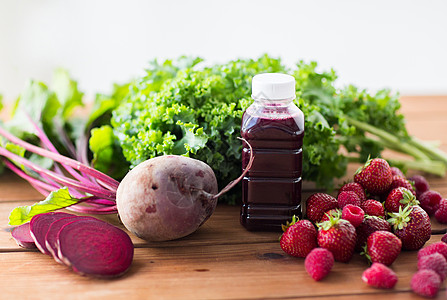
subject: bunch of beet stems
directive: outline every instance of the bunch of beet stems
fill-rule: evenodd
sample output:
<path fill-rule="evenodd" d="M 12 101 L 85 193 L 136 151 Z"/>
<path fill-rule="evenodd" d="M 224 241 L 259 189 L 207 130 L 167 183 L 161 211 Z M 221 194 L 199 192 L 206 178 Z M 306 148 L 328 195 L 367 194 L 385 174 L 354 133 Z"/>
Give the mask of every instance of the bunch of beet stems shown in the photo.
<path fill-rule="evenodd" d="M 46 169 L 38 165 L 23 157 L 9 151 L 4 147 L 0 147 L 0 154 L 3 158 L 5 165 L 19 176 L 26 180 L 39 192 L 47 198 L 52 192 L 64 187 L 67 187 L 71 196 L 78 199 L 78 203 L 66 208 L 72 211 L 89 214 L 110 214 L 117 213 L 116 200 L 116 193 L 119 183 L 118 181 L 103 173 L 89 166 L 85 155 L 84 163 L 67 157 L 60 154 L 51 142 L 45 133 L 34 121 L 30 120 L 34 127 L 37 136 L 40 140 L 42 147 L 39 147 L 22 140 L 0 127 L 0 135 L 15 144 L 23 148 L 28 151 L 53 160 L 54 164 L 53 170 Z M 21 166 L 34 172 L 28 172 L 19 166 Z"/>

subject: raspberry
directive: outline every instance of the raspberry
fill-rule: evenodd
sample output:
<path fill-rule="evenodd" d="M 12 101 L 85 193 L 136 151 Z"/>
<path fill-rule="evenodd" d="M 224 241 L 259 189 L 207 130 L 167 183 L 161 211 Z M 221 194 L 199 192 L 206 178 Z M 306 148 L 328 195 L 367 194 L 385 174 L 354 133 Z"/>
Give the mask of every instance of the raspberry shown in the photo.
<path fill-rule="evenodd" d="M 436 242 L 430 245 L 425 247 L 422 249 L 418 251 L 418 260 L 419 260 L 424 256 L 429 255 L 435 253 L 439 253 L 443 255 L 446 260 L 447 260 L 447 243 L 440 241 L 441 242 Z"/>
<path fill-rule="evenodd" d="M 420 201 L 420 205 L 430 216 L 434 214 L 439 207 L 442 196 L 438 192 L 430 190 L 429 190 L 420 195 L 421 196 L 417 199 Z"/>
<path fill-rule="evenodd" d="M 410 284 L 413 291 L 417 294 L 424 297 L 429 297 L 434 298 L 437 294 L 441 285 L 441 280 L 439 275 L 433 270 L 423 269 L 415 273 L 412 278 Z"/>
<path fill-rule="evenodd" d="M 350 191 L 343 191 L 338 195 L 337 200 L 339 208 L 341 209 L 348 204 L 352 204 L 360 207 L 361 201 L 359 197 L 356 192 Z"/>
<path fill-rule="evenodd" d="M 447 224 L 447 199 L 442 199 L 439 204 L 439 208 L 436 210 L 435 215 L 436 220 L 440 223 Z"/>
<path fill-rule="evenodd" d="M 358 183 L 354 182 L 350 182 L 345 184 L 339 189 L 339 193 L 343 192 L 344 191 L 352 191 L 356 193 L 359 197 L 361 201 L 362 202 L 366 200 L 366 196 L 365 189 Z"/>
<path fill-rule="evenodd" d="M 334 262 L 334 257 L 332 253 L 328 250 L 324 248 L 315 248 L 309 253 L 305 259 L 305 268 L 308 273 L 314 280 L 318 281 L 322 279 L 327 276 L 330 272 L 333 266 Z"/>
<path fill-rule="evenodd" d="M 443 255 L 439 253 L 434 253 L 430 255 L 426 255 L 422 257 L 418 261 L 418 270 L 429 269 L 435 271 L 440 277 L 442 282 L 443 281 L 444 281 L 447 276 L 447 262 Z"/>
<path fill-rule="evenodd" d="M 342 219 L 344 219 L 350 222 L 354 227 L 358 227 L 362 222 L 364 217 L 364 212 L 360 207 L 350 204 L 348 204 L 343 208 L 342 213 Z"/>
<path fill-rule="evenodd" d="M 416 192 L 417 199 L 423 193 L 429 190 L 429 186 L 428 182 L 423 176 L 419 175 L 415 175 L 411 177 L 410 176 L 409 180 L 414 182 L 414 185 Z"/>
<path fill-rule="evenodd" d="M 395 167 L 391 167 L 391 171 L 393 176 L 397 175 L 405 178 L 405 176 L 401 170 L 399 168 Z"/>
<path fill-rule="evenodd" d="M 385 211 L 383 206 L 382 203 L 376 200 L 372 199 L 369 199 L 362 203 L 360 207 L 364 210 L 365 215 L 383 217 L 385 217 Z"/>
<path fill-rule="evenodd" d="M 362 275 L 362 280 L 369 285 L 377 288 L 386 289 L 390 289 L 394 287 L 398 280 L 396 273 L 385 265 L 381 263 L 373 263 L 370 268 L 365 270 Z"/>

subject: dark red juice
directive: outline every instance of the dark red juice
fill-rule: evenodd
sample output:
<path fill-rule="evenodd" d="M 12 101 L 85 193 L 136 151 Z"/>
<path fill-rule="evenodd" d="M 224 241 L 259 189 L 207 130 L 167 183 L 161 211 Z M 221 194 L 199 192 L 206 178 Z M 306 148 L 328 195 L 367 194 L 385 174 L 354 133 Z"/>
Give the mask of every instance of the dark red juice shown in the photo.
<path fill-rule="evenodd" d="M 298 109 L 290 111 L 287 107 L 272 107 L 273 113 L 266 107 L 260 112 L 250 108 L 243 114 L 241 135 L 251 144 L 255 157 L 252 167 L 244 178 L 242 184 L 241 224 L 249 230 L 281 230 L 281 225 L 290 220 L 293 215 L 301 217 L 302 153 L 302 146 L 304 131 L 304 118 L 302 112 Z M 250 148 L 244 143 L 242 155 L 242 166 L 244 170 L 247 165 L 250 155 Z"/>

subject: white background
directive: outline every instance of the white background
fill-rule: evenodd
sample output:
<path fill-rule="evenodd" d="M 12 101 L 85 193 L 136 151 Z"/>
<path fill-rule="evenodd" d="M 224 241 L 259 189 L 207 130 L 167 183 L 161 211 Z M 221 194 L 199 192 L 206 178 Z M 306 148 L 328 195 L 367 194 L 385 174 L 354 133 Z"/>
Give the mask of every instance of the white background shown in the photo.
<path fill-rule="evenodd" d="M 447 94 L 447 1 L 398 1 L 386 0 L 364 1 L 331 0 L 309 1 L 246 1 L 240 0 L 210 1 L 172 1 L 106 0 L 0 0 L 0 92 L 7 101 L 13 100 L 19 93 L 28 78 L 50 82 L 53 70 L 57 67 L 67 68 L 90 98 L 95 92 L 109 92 L 114 82 L 124 82 L 141 74 L 148 61 L 154 58 L 174 58 L 183 54 L 200 56 L 211 62 L 220 62 L 239 57 L 255 58 L 264 53 L 282 57 L 288 65 L 301 59 L 318 61 L 322 69 L 334 68 L 339 74 L 339 86 L 351 83 L 374 91 L 385 86 L 405 94 Z"/>

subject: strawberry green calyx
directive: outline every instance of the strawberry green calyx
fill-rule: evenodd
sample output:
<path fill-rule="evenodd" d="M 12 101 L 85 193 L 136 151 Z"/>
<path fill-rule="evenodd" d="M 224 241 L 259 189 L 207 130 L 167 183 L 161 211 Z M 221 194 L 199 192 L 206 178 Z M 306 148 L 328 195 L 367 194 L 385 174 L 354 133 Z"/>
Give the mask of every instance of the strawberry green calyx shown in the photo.
<path fill-rule="evenodd" d="M 411 220 L 410 215 L 413 209 L 413 207 L 409 205 L 407 205 L 403 210 L 402 207 L 399 207 L 399 212 L 395 213 L 389 213 L 390 217 L 391 217 L 388 221 L 394 229 L 395 230 L 401 230 L 407 226 L 410 221 Z"/>
<path fill-rule="evenodd" d="M 316 224 L 319 230 L 324 230 L 326 231 L 333 227 L 335 227 L 342 219 L 341 220 L 341 215 L 335 214 L 325 214 L 327 215 L 329 219 L 326 221 L 321 222 Z"/>
<path fill-rule="evenodd" d="M 298 217 L 295 215 L 293 215 L 292 219 L 289 223 L 289 221 L 286 222 L 286 224 L 282 224 L 281 227 L 284 233 L 285 232 L 286 232 L 289 227 L 295 224 L 299 221 L 299 217 Z"/>
<path fill-rule="evenodd" d="M 365 244 L 362 248 L 362 252 L 360 252 L 360 255 L 365 257 L 370 265 L 372 264 L 372 259 L 370 255 L 368 253 L 367 249 L 367 245 L 365 242 Z"/>
<path fill-rule="evenodd" d="M 369 155 L 367 159 L 367 160 L 364 165 L 358 168 L 354 174 L 355 175 L 356 175 L 362 172 L 365 168 L 369 166 L 372 160 Z"/>
<path fill-rule="evenodd" d="M 399 202 L 405 206 L 407 205 L 410 206 L 419 205 L 420 202 L 419 202 L 411 191 L 407 189 L 403 189 L 402 196 L 403 197 Z"/>

